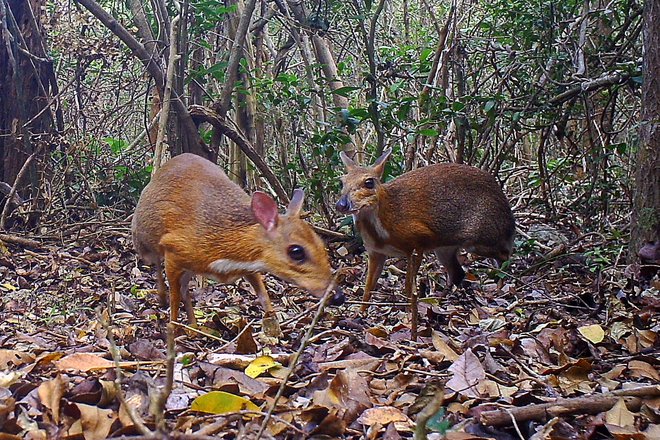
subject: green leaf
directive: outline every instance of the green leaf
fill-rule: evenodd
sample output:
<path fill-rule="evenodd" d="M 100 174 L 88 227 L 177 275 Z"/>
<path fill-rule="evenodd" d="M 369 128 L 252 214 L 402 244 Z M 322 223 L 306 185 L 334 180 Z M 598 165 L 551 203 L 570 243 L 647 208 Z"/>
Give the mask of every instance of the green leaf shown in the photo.
<path fill-rule="evenodd" d="M 427 420 L 426 426 L 429 430 L 440 433 L 444 435 L 448 430 L 451 426 L 451 422 L 445 418 L 445 408 L 440 408 L 432 417 Z"/>
<path fill-rule="evenodd" d="M 497 105 L 497 102 L 494 100 L 488 100 L 484 106 L 484 112 L 489 113 L 493 112 Z"/>
<path fill-rule="evenodd" d="M 431 54 L 433 53 L 433 49 L 429 48 L 425 48 L 427 49 L 423 49 L 420 55 L 420 61 L 421 63 L 425 63 L 428 59 Z"/>
<path fill-rule="evenodd" d="M 437 130 L 433 129 L 419 129 L 418 132 L 420 135 L 427 136 L 436 136 L 440 133 Z"/>
<path fill-rule="evenodd" d="M 345 86 L 343 87 L 342 87 L 332 91 L 333 94 L 339 95 L 345 97 L 349 97 L 350 93 L 360 89 L 360 87 L 357 87 Z"/>

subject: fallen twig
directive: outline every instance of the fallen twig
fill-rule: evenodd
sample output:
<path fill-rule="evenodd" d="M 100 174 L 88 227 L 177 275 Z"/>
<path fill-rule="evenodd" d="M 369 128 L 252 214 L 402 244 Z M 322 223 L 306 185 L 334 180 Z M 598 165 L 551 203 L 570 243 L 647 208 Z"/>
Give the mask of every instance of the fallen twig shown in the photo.
<path fill-rule="evenodd" d="M 549 417 L 557 417 L 569 414 L 595 414 L 606 411 L 612 408 L 620 398 L 624 398 L 629 409 L 636 411 L 641 405 L 643 397 L 660 397 L 660 385 L 651 385 L 631 389 L 617 390 L 609 393 L 597 394 L 572 398 L 564 398 L 541 404 L 533 404 L 522 407 L 506 408 L 482 412 L 479 417 L 479 422 L 485 425 L 496 426 L 510 425 L 512 421 L 521 422 L 531 420 L 539 420 Z"/>
<path fill-rule="evenodd" d="M 0 241 L 4 242 L 9 243 L 17 244 L 29 248 L 38 249 L 42 248 L 42 244 L 34 240 L 29 239 L 17 236 L 16 235 L 0 234 Z"/>

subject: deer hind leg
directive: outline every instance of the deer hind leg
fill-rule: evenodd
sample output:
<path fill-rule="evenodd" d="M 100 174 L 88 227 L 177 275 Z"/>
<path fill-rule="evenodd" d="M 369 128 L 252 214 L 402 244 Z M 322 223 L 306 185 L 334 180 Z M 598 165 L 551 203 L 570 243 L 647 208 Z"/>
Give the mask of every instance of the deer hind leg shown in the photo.
<path fill-rule="evenodd" d="M 410 302 L 411 312 L 411 336 L 413 341 L 417 340 L 418 317 L 419 313 L 417 304 L 418 296 L 416 281 L 417 274 L 423 258 L 423 254 L 414 252 L 408 256 L 408 260 L 405 284 L 405 290 L 406 296 Z"/>
<path fill-rule="evenodd" d="M 197 327 L 196 319 L 192 302 L 192 296 L 193 292 L 189 288 L 189 283 L 192 278 L 194 274 L 186 270 L 181 277 L 180 282 L 180 286 L 182 294 L 182 298 L 184 303 L 184 307 L 186 311 L 188 319 L 188 324 L 192 327 Z"/>
<path fill-rule="evenodd" d="M 157 290 L 161 307 L 167 307 L 168 300 L 167 295 L 167 291 L 166 286 L 164 280 L 162 263 L 158 260 L 154 265 L 156 272 Z"/>
<path fill-rule="evenodd" d="M 188 325 L 195 327 L 197 325 L 193 310 L 191 296 L 189 292 L 188 286 L 192 273 L 176 265 L 170 257 L 166 254 L 165 259 L 165 271 L 170 287 L 170 321 L 175 322 L 178 320 L 179 310 L 182 299 L 188 316 Z"/>
<path fill-rule="evenodd" d="M 458 247 L 442 247 L 434 249 L 434 252 L 440 263 L 444 266 L 448 273 L 449 279 L 449 283 L 459 287 L 461 284 L 465 276 L 465 272 L 459 262 L 457 257 Z"/>

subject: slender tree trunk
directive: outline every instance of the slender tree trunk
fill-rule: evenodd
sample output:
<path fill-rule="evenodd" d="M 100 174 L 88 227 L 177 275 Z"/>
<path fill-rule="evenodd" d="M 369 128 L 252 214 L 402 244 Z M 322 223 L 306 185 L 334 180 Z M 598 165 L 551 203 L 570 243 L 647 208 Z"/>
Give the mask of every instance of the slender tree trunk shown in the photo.
<path fill-rule="evenodd" d="M 656 242 L 660 241 L 660 86 L 660 3 L 656 0 L 645 1 L 643 34 L 644 54 L 642 70 L 643 77 L 641 115 L 639 127 L 639 137 L 640 145 L 636 163 L 637 167 L 635 175 L 635 187 L 631 220 L 631 238 L 629 250 L 629 258 L 631 262 L 636 260 L 639 249 L 648 241 Z"/>

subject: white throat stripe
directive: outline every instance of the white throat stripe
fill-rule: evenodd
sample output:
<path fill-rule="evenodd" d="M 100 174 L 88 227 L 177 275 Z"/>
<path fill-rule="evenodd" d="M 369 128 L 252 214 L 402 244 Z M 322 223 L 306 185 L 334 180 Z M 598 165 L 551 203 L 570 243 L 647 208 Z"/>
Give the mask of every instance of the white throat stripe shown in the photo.
<path fill-rule="evenodd" d="M 209 269 L 211 273 L 224 274 L 235 272 L 259 272 L 267 270 L 265 266 L 261 261 L 251 262 L 244 262 L 227 259 L 219 259 L 209 264 Z"/>

